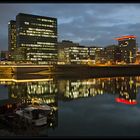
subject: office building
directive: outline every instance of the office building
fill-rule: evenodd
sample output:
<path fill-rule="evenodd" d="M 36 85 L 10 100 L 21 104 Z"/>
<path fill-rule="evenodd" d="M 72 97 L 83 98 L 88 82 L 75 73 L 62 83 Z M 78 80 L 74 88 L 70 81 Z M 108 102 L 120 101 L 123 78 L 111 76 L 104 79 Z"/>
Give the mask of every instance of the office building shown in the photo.
<path fill-rule="evenodd" d="M 96 63 L 95 59 L 96 57 L 96 53 L 97 47 L 93 46 L 92 46 L 90 47 L 89 48 L 89 55 L 88 64 L 95 64 Z"/>
<path fill-rule="evenodd" d="M 132 35 L 127 35 L 129 36 L 123 36 L 119 38 L 116 38 L 117 41 L 118 39 L 118 46 L 117 51 L 118 57 L 118 61 L 122 63 L 127 63 L 125 64 L 130 63 L 135 63 L 136 59 L 136 53 L 137 49 L 136 40 L 136 36 Z"/>
<path fill-rule="evenodd" d="M 89 55 L 89 48 L 84 46 L 81 46 L 77 43 L 73 43 L 72 41 L 68 41 L 64 40 L 63 41 L 58 43 L 58 64 L 86 64 L 88 63 Z"/>
<path fill-rule="evenodd" d="M 75 47 L 79 46 L 79 43 L 75 43 L 71 41 L 67 40 L 62 40 L 62 42 L 58 42 L 58 64 L 71 64 L 70 53 L 70 49 L 71 47 Z"/>
<path fill-rule="evenodd" d="M 16 17 L 16 51 L 14 52 L 15 60 L 20 61 L 30 62 L 38 64 L 56 64 L 57 62 L 57 20 L 56 18 L 40 16 L 27 14 L 19 13 Z"/>
<path fill-rule="evenodd" d="M 136 58 L 136 64 L 140 64 L 140 51 L 137 51 Z"/>
<path fill-rule="evenodd" d="M 106 46 L 104 50 L 105 50 L 105 59 L 107 64 L 115 64 L 115 56 L 116 58 L 115 54 L 116 56 L 116 51 L 115 51 L 117 47 L 117 45 L 108 45 L 110 46 Z"/>
<path fill-rule="evenodd" d="M 105 62 L 105 52 L 103 47 L 97 47 L 95 53 L 96 54 L 95 57 L 95 63 L 98 64 L 104 64 Z"/>
<path fill-rule="evenodd" d="M 95 64 L 101 64 L 105 63 L 105 52 L 103 47 L 93 46 L 82 46 L 77 43 L 71 42 L 73 41 L 63 40 L 62 42 L 58 42 L 58 64 L 92 64 L 90 65 Z"/>
<path fill-rule="evenodd" d="M 13 54 L 16 48 L 16 21 L 12 20 L 8 23 L 8 46 L 9 56 L 9 60 L 14 60 Z"/>
<path fill-rule="evenodd" d="M 80 46 L 76 47 L 70 47 L 69 50 L 70 54 L 70 58 L 71 64 L 87 64 L 88 62 L 89 55 L 88 51 L 88 47 L 83 46 Z"/>

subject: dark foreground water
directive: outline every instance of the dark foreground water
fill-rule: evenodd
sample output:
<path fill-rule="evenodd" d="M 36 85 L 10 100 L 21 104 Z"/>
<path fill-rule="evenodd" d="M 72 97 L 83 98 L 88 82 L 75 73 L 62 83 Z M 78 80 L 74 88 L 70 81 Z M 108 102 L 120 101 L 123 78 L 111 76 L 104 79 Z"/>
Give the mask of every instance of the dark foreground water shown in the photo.
<path fill-rule="evenodd" d="M 35 102 L 51 105 L 55 109 L 54 113 L 55 119 L 49 120 L 47 126 L 37 127 L 28 125 L 16 120 L 16 122 L 11 122 L 6 120 L 0 119 L 0 136 L 58 136 L 122 136 L 140 136 L 140 77 L 136 76 L 137 77 L 122 77 L 104 78 L 74 79 L 59 79 L 55 77 L 30 79 L 24 79 L 17 80 L 8 78 L 0 79 L 0 111 L 1 115 L 5 114 L 9 111 L 13 110 L 15 103 L 28 104 Z"/>

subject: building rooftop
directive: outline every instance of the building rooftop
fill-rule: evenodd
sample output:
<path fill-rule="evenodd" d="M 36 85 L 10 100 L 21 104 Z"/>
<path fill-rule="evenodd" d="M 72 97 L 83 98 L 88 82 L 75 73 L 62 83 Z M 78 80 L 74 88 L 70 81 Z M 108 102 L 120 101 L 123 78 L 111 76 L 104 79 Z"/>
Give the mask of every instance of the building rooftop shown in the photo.
<path fill-rule="evenodd" d="M 118 37 L 120 38 L 116 38 L 114 39 L 119 41 L 131 38 L 132 39 L 136 38 L 136 36 L 132 35 L 125 35 L 127 36 Z"/>
<path fill-rule="evenodd" d="M 18 15 L 23 16 L 29 16 L 41 18 L 46 18 L 55 19 L 56 21 L 57 18 L 45 16 L 35 15 L 23 13 L 20 13 L 16 16 L 20 16 Z"/>

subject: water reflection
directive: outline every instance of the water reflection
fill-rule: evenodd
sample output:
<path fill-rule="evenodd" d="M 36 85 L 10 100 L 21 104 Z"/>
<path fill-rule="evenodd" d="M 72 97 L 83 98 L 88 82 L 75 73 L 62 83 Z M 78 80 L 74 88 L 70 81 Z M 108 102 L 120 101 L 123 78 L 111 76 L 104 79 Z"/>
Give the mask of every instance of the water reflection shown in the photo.
<path fill-rule="evenodd" d="M 88 97 L 92 96 L 101 95 L 105 93 L 116 95 L 121 98 L 124 98 L 131 101 L 136 100 L 136 96 L 138 91 L 137 89 L 139 86 L 139 77 L 114 77 L 112 78 L 101 78 L 82 80 L 60 80 L 58 85 L 59 93 L 61 94 L 61 98 L 70 99 L 74 99 L 84 97 Z"/>
<path fill-rule="evenodd" d="M 5 77 L 5 80 L 1 78 L 0 85 L 0 98 L 1 96 L 0 103 L 0 115 L 4 114 L 5 118 L 4 119 L 0 119 L 0 130 L 8 131 L 12 133 L 14 135 L 37 135 L 48 136 L 48 132 L 47 134 L 48 129 L 54 129 L 58 127 L 58 115 L 59 109 L 58 102 L 61 101 L 70 101 L 75 99 L 95 97 L 96 96 L 101 96 L 104 94 L 110 94 L 114 96 L 114 100 L 115 100 L 120 103 L 131 104 L 131 103 L 134 105 L 138 103 L 137 98 L 138 90 L 140 86 L 140 77 L 114 77 L 110 78 L 102 78 L 80 79 L 74 79 L 76 80 L 68 79 L 64 79 L 48 78 L 41 79 L 31 80 L 27 80 L 27 78 L 25 83 L 25 81 L 20 79 L 20 82 L 18 82 L 18 79 L 14 80 L 7 80 Z M 21 104 L 28 105 L 33 103 L 36 102 L 42 104 L 46 104 L 54 108 L 54 110 L 53 114 L 56 118 L 48 120 L 48 122 L 47 126 L 41 127 L 34 127 L 28 124 L 23 123 L 22 120 L 19 120 L 15 118 L 14 121 L 9 120 L 12 118 L 6 118 L 6 114 L 13 111 L 17 106 L 17 104 Z"/>

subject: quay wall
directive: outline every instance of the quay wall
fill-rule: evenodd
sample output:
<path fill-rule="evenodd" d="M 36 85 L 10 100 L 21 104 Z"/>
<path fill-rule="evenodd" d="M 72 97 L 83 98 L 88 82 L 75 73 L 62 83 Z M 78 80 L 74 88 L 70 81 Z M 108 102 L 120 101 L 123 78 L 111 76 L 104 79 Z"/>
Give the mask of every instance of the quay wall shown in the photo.
<path fill-rule="evenodd" d="M 104 66 L 97 66 L 79 65 L 56 65 L 52 67 L 17 67 L 0 67 L 0 74 L 4 74 L 9 73 L 9 74 L 11 73 L 20 75 L 21 74 L 26 74 L 30 73 L 35 74 L 47 74 L 49 73 L 58 75 L 62 76 L 73 77 L 80 77 L 84 76 L 91 77 L 100 77 L 111 76 L 115 76 L 134 75 L 140 75 L 140 65 L 124 65 Z"/>
<path fill-rule="evenodd" d="M 56 71 L 60 76 L 75 77 L 87 77 L 85 76 L 90 77 L 107 77 L 118 76 L 122 76 L 126 75 L 131 76 L 140 75 L 140 65 L 126 65 L 122 66 L 56 66 L 55 72 Z"/>

